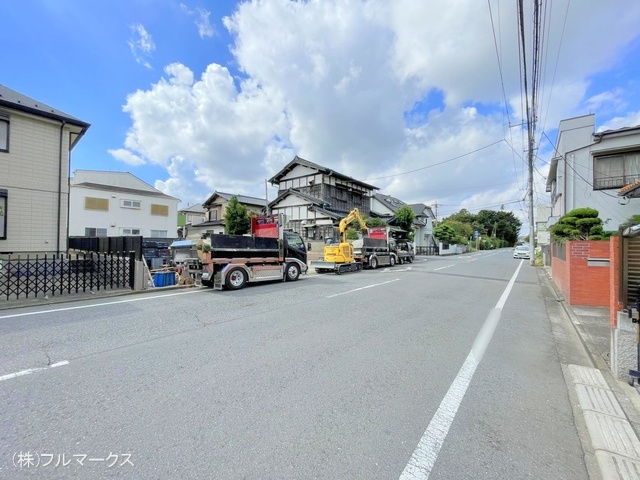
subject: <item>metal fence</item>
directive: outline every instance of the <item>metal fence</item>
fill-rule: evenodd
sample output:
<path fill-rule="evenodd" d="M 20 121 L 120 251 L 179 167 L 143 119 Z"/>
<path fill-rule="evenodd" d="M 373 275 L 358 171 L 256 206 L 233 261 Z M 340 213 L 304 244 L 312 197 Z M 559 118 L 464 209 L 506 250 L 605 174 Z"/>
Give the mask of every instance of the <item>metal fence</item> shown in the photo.
<path fill-rule="evenodd" d="M 416 255 L 438 255 L 439 253 L 438 247 L 433 245 L 428 245 L 430 246 L 416 246 Z"/>
<path fill-rule="evenodd" d="M 0 299 L 13 300 L 24 298 L 35 298 L 39 296 L 52 296 L 90 291 L 125 288 L 134 288 L 135 252 L 126 255 L 113 255 L 94 253 L 78 254 L 74 255 L 58 254 L 39 256 L 14 257 L 10 256 L 0 260 Z"/>

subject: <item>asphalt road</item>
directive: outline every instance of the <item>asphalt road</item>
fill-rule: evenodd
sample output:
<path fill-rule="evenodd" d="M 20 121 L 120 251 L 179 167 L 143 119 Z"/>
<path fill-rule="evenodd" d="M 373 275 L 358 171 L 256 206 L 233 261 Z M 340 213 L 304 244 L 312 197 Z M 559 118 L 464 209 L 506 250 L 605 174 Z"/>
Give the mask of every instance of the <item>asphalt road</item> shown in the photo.
<path fill-rule="evenodd" d="M 587 468 L 561 365 L 580 356 L 566 335 L 553 335 L 563 329 L 562 322 L 551 309 L 537 272 L 528 262 L 511 259 L 511 249 L 454 257 L 422 257 L 414 264 L 342 275 L 306 275 L 297 282 L 256 285 L 235 292 L 203 290 L 156 292 L 45 307 L 0 311 L 0 478 L 52 478 L 383 479 L 412 478 L 453 479 L 588 478 Z M 39 464 L 29 466 L 27 453 Z"/>

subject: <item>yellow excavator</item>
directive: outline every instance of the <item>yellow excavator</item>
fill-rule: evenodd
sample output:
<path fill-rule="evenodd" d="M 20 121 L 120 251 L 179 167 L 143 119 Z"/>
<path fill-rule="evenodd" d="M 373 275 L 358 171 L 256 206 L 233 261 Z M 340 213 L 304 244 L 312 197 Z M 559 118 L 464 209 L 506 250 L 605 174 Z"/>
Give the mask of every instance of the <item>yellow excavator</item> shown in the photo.
<path fill-rule="evenodd" d="M 355 260 L 353 253 L 353 246 L 347 240 L 347 226 L 357 219 L 363 232 L 368 231 L 365 220 L 356 207 L 349 214 L 340 221 L 339 225 L 340 243 L 331 245 L 324 245 L 323 260 L 311 262 L 311 267 L 315 267 L 317 273 L 324 273 L 333 271 L 338 274 L 349 272 L 362 270 L 362 263 Z"/>

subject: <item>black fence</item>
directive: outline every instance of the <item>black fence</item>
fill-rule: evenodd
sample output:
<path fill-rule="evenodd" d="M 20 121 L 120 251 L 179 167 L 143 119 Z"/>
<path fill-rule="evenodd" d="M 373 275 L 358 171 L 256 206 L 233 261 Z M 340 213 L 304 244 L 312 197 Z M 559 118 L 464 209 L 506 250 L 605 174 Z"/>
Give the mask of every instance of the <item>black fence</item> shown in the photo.
<path fill-rule="evenodd" d="M 120 236 L 118 237 L 69 237 L 69 249 L 79 250 L 85 252 L 93 252 L 114 255 L 127 255 L 131 252 L 135 252 L 135 256 L 136 260 L 141 260 L 141 256 L 143 252 L 143 236 Z"/>
<path fill-rule="evenodd" d="M 439 250 L 437 246 L 431 245 L 429 246 L 416 246 L 416 255 L 437 255 L 439 254 Z"/>
<path fill-rule="evenodd" d="M 10 255 L 0 261 L 0 299 L 11 300 L 49 296 L 110 289 L 134 288 L 135 252 L 124 255 L 113 255 L 94 253 L 72 255 L 58 254 L 30 257 L 31 256 L 13 258 Z"/>

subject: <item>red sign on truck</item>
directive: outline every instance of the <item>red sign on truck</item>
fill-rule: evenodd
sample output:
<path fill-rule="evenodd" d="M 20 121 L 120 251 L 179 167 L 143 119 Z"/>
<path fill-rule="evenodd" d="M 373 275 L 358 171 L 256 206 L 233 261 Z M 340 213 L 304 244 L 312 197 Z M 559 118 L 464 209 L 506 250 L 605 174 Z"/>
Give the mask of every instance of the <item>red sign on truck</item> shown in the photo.
<path fill-rule="evenodd" d="M 279 238 L 279 233 L 278 214 L 256 217 L 251 218 L 251 231 L 253 236 L 263 238 Z"/>
<path fill-rule="evenodd" d="M 374 239 L 386 240 L 387 238 L 387 227 L 370 227 L 368 230 L 368 237 Z"/>

